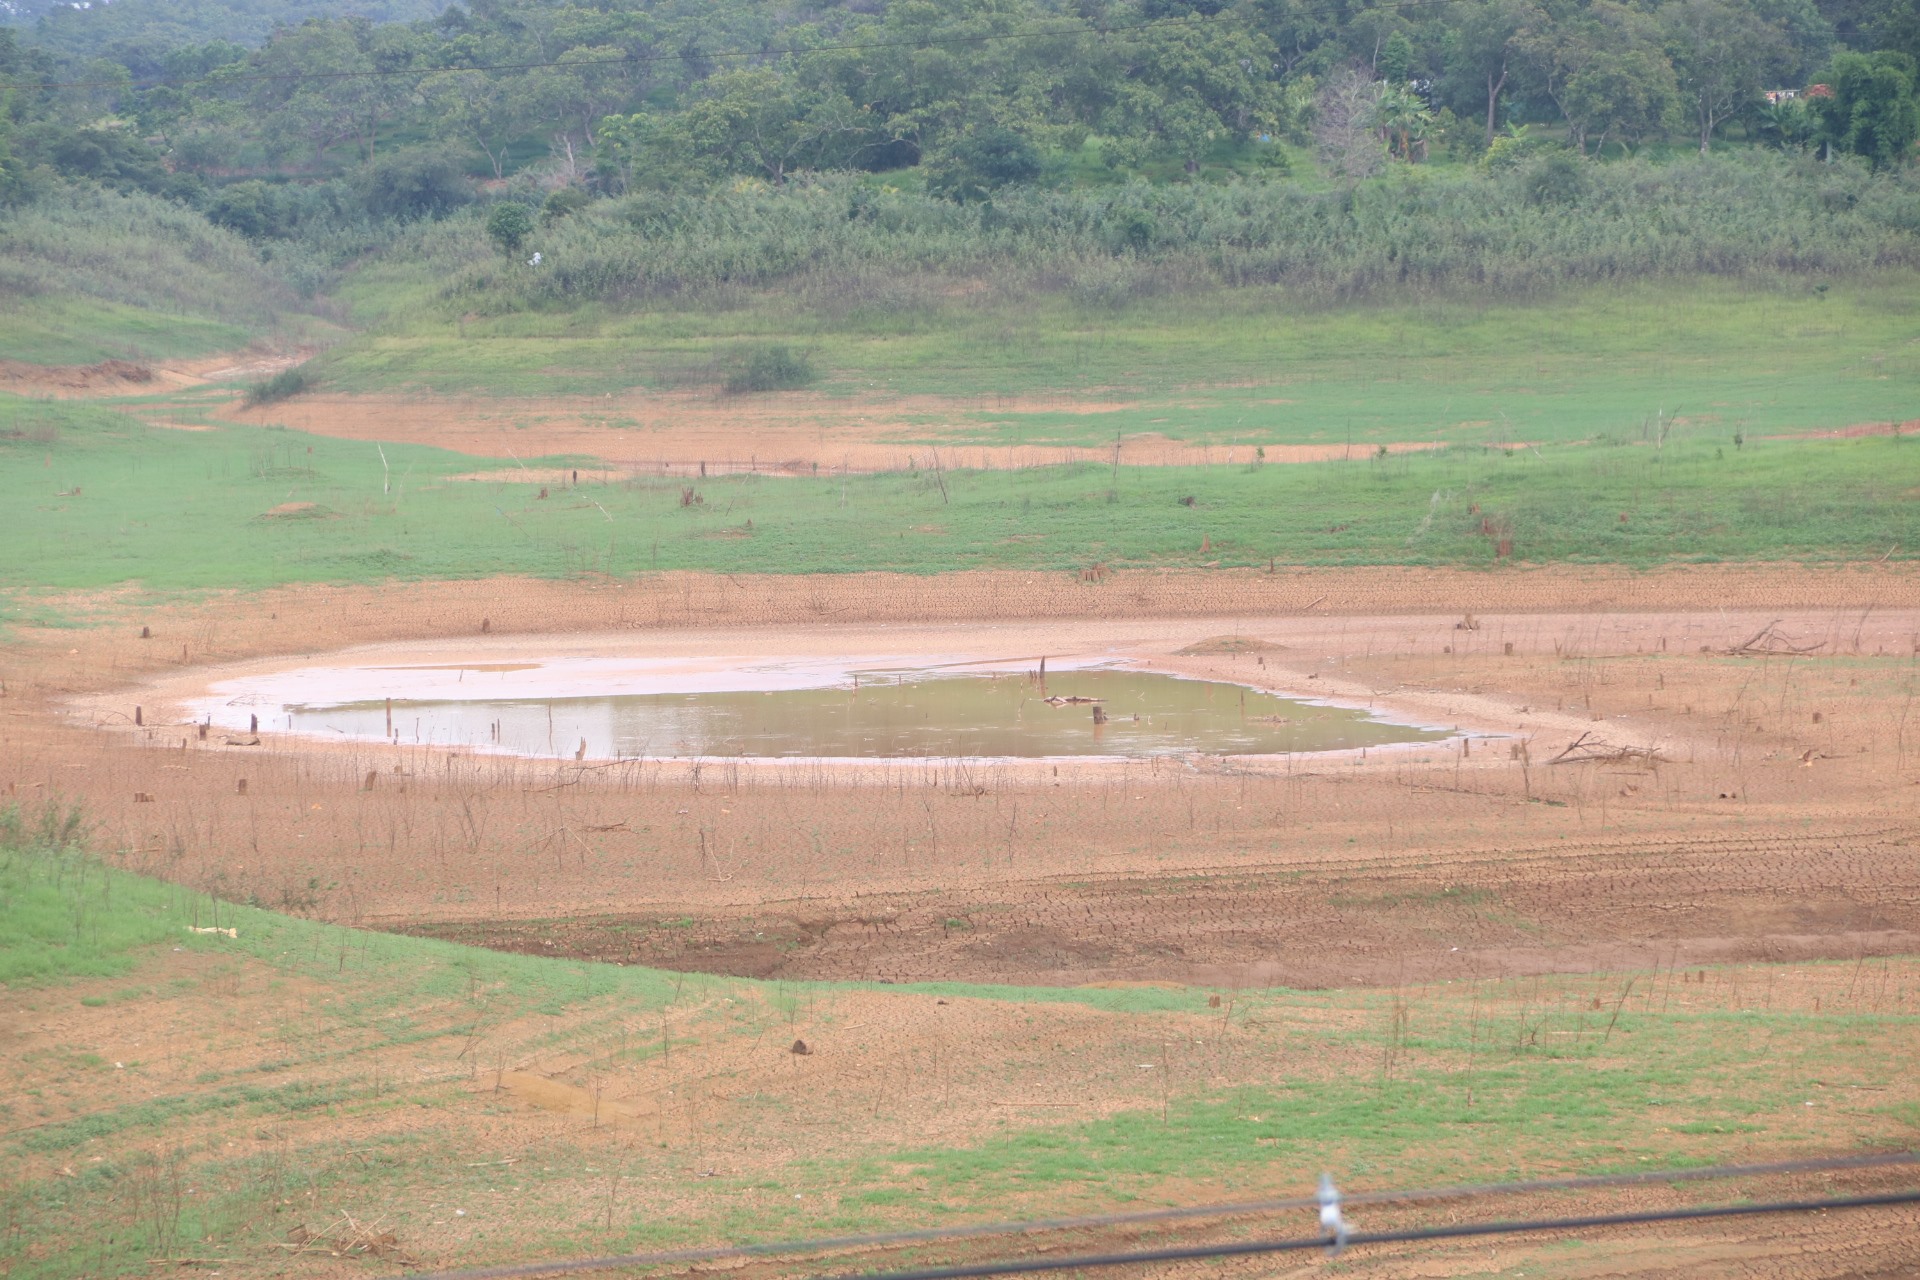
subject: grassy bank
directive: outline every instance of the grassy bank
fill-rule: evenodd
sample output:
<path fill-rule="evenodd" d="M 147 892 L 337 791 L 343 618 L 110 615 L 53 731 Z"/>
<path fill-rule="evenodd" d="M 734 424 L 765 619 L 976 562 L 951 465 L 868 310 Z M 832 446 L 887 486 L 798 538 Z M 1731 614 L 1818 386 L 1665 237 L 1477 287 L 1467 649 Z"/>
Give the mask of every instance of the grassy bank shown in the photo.
<path fill-rule="evenodd" d="M 1468 447 L 1317 464 L 1118 469 L 1086 464 L 999 471 L 917 471 L 846 477 L 646 479 L 573 488 L 524 480 L 514 466 L 425 448 L 344 441 L 267 428 L 164 429 L 89 406 L 0 401 L 1 586 L 81 589 L 137 581 L 158 589 L 265 586 L 286 582 L 700 570 L 792 573 L 1121 566 L 1426 564 L 1492 567 L 1504 559 L 1650 565 L 1675 561 L 1909 558 L 1920 545 L 1920 512 L 1910 498 L 1913 441 L 1887 436 L 1825 441 L 1734 439 L 1718 430 L 1680 429 L 1666 438 L 1503 449 Z M 454 479 L 479 467 L 489 480 Z"/>
<path fill-rule="evenodd" d="M 1117 433 L 1157 432 L 1179 439 L 1260 443 L 1442 439 L 1566 440 L 1633 430 L 1657 413 L 1749 432 L 1822 428 L 1908 418 L 1920 380 L 1914 325 L 1916 277 L 1902 270 L 1871 279 L 1759 287 L 1711 279 L 1574 288 L 1542 301 L 1380 299 L 1337 309 L 1303 308 L 1280 289 L 1209 290 L 1119 305 L 1083 304 L 1063 295 L 1015 301 L 984 285 L 903 309 L 821 309 L 804 295 L 744 295 L 737 305 L 617 312 L 597 305 L 460 319 L 413 313 L 393 317 L 336 351 L 324 365 L 329 390 L 562 397 L 715 383 L 729 351 L 772 342 L 808 352 L 828 393 L 959 396 L 964 427 L 980 440 L 1109 444 Z M 1062 396 L 1077 412 L 995 408 L 992 396 Z"/>
<path fill-rule="evenodd" d="M 3 1106 L 0 1259 L 16 1277 L 145 1272 L 153 1258 L 212 1258 L 244 1276 L 285 1264 L 277 1246 L 297 1227 L 322 1237 L 348 1219 L 392 1232 L 404 1256 L 437 1266 L 987 1219 L 1299 1191 L 1325 1166 L 1356 1187 L 1672 1165 L 1900 1143 L 1915 1117 L 1903 1070 L 1918 971 L 1912 963 L 1790 966 L 1689 975 L 1593 976 L 1367 992 L 1241 992 L 1213 1010 L 1204 991 L 1042 991 L 952 987 L 929 990 L 748 982 L 490 953 L 287 917 L 120 870 L 9 809 L 0 870 L 0 999 L 28 1030 L 10 1064 L 20 1088 Z M 1873 1088 L 1847 1109 L 1809 1109 L 1809 1089 Z M 1060 1083 L 1064 1109 L 1009 1110 L 991 1099 L 1051 1093 Z M 796 1034 L 818 1047 L 808 1060 L 786 1052 Z"/>
<path fill-rule="evenodd" d="M 243 346 L 250 340 L 287 333 L 297 337 L 318 326 L 309 296 L 320 277 L 290 260 L 270 260 L 258 246 L 175 203 L 136 191 L 123 194 L 76 185 L 61 188 L 0 218 L 0 358 L 38 364 L 85 364 L 108 358 L 140 360 L 190 356 Z"/>

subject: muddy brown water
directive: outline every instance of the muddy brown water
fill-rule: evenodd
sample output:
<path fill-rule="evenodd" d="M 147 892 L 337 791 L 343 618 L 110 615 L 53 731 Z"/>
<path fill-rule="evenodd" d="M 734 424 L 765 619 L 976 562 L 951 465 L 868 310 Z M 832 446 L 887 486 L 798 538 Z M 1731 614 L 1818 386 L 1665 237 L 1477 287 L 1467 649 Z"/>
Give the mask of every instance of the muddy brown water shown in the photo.
<path fill-rule="evenodd" d="M 370 699 L 328 705 L 291 704 L 284 711 L 290 730 L 306 734 L 483 747 L 533 756 L 813 758 L 817 759 L 1131 757 L 1193 753 L 1225 755 L 1319 752 L 1439 740 L 1447 732 L 1379 719 L 1364 711 L 1297 701 L 1239 685 L 1129 670 L 1096 668 L 1058 672 L 1041 681 L 1032 673 L 853 672 L 846 683 L 827 687 L 710 690 L 536 698 Z"/>

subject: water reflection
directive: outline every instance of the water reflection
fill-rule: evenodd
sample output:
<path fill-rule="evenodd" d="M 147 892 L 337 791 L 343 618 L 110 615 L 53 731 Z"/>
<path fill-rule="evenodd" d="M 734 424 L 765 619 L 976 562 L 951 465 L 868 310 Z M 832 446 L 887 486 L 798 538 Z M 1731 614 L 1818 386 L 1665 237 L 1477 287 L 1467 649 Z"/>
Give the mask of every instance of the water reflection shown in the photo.
<path fill-rule="evenodd" d="M 540 699 L 393 701 L 287 707 L 293 730 L 377 738 L 392 736 L 402 742 L 489 747 L 522 754 L 599 758 L 720 756 L 786 758 L 1147 756 L 1172 753 L 1253 754 L 1324 751 L 1441 739 L 1445 733 L 1375 719 L 1366 712 L 1304 703 L 1237 685 L 1117 669 L 1079 669 L 1050 675 L 1043 684 L 1026 674 L 864 673 L 843 686 L 757 691 L 714 691 Z"/>

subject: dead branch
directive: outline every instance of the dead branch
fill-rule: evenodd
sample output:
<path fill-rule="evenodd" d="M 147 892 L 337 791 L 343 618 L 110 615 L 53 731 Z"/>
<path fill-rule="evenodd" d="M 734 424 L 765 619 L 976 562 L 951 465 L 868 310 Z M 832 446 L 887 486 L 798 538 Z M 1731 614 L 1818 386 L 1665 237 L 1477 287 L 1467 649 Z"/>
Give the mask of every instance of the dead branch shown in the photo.
<path fill-rule="evenodd" d="M 1551 765 L 1636 762 L 1646 765 L 1670 762 L 1657 748 L 1616 745 L 1595 737 L 1589 732 L 1584 732 L 1547 763 Z"/>
<path fill-rule="evenodd" d="M 333 1257 L 371 1256 L 391 1260 L 408 1267 L 420 1265 L 418 1260 L 401 1248 L 394 1232 L 381 1230 L 380 1220 L 364 1226 L 355 1221 L 350 1214 L 342 1212 L 340 1220 L 317 1232 L 310 1231 L 303 1226 L 297 1226 L 290 1231 L 286 1242 L 275 1242 L 274 1247 L 289 1250 L 295 1254 L 324 1253 Z"/>
<path fill-rule="evenodd" d="M 1813 652 L 1825 646 L 1825 640 L 1806 645 L 1799 645 L 1788 635 L 1779 629 L 1780 620 L 1776 619 L 1741 643 L 1726 650 L 1728 656 L 1801 655 Z"/>

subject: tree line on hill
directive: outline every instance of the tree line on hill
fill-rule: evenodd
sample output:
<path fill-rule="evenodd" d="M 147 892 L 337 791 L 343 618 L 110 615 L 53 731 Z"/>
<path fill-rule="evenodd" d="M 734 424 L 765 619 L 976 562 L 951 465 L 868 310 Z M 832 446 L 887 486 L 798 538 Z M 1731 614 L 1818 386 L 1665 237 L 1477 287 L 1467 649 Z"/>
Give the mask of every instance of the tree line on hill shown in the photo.
<path fill-rule="evenodd" d="M 599 198 L 779 190 L 842 174 L 878 210 L 895 191 L 959 206 L 1009 202 L 1017 192 L 1236 178 L 1284 185 L 1304 154 L 1314 157 L 1312 182 L 1348 183 L 1446 157 L 1482 174 L 1526 168 L 1536 189 L 1580 198 L 1586 160 L 1679 146 L 1705 154 L 1728 139 L 1894 171 L 1909 166 L 1920 130 L 1920 0 L 1147 0 L 469 0 L 370 0 L 355 17 L 309 0 L 121 0 L 89 10 L 12 0 L 16 26 L 0 28 L 0 200 L 21 204 L 75 182 L 162 195 L 258 242 L 332 239 L 340 256 L 365 251 L 399 223 L 438 218 L 478 199 L 509 199 L 552 222 Z M 496 241 L 517 249 L 533 222 L 509 212 L 496 221 Z"/>

